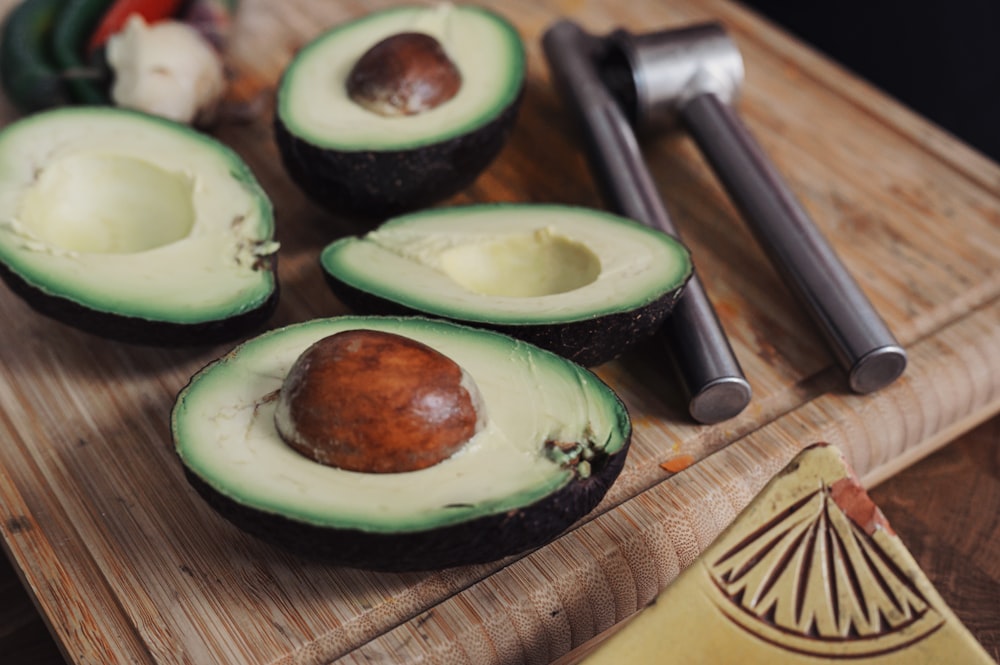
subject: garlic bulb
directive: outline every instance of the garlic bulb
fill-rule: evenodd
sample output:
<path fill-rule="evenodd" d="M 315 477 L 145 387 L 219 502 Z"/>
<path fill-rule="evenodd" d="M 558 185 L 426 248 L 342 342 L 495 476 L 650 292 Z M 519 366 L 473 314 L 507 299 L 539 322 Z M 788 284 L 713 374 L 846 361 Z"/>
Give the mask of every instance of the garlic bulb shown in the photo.
<path fill-rule="evenodd" d="M 116 105 L 142 111 L 184 123 L 204 122 L 209 120 L 225 91 L 225 78 L 221 59 L 211 45 L 197 30 L 179 21 L 163 20 L 148 26 L 139 15 L 133 15 L 122 30 L 108 41 L 106 57 L 114 73 L 112 99 Z"/>

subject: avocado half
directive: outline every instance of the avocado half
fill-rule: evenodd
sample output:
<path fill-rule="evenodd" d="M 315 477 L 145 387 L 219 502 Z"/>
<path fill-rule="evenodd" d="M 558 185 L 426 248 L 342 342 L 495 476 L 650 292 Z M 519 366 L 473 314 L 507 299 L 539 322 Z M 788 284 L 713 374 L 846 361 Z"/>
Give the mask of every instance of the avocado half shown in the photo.
<path fill-rule="evenodd" d="M 587 370 L 556 355 L 501 334 L 440 321 L 415 318 L 341 317 L 314 320 L 265 333 L 243 344 L 196 374 L 179 395 L 172 413 L 172 430 L 177 451 L 189 481 L 215 509 L 243 530 L 293 551 L 354 567 L 388 570 L 427 569 L 489 561 L 531 549 L 551 540 L 596 506 L 622 468 L 632 432 L 627 410 L 609 386 Z M 273 424 L 277 393 L 296 358 L 319 339 L 348 330 L 370 330 L 395 333 L 427 345 L 455 361 L 475 381 L 481 400 L 482 427 L 457 453 L 432 467 L 399 473 L 367 473 L 343 470 L 313 461 L 283 442 Z"/>
<path fill-rule="evenodd" d="M 277 108 L 274 122 L 276 139 L 287 172 L 309 197 L 332 212 L 363 218 L 382 218 L 433 204 L 465 188 L 492 162 L 502 148 L 515 121 L 525 82 L 525 53 L 519 34 L 505 19 L 483 8 L 445 4 L 434 7 L 405 6 L 383 10 L 331 29 L 304 47 L 292 60 L 283 75 L 277 93 Z M 369 48 L 391 35 L 414 31 L 435 37 L 461 73 L 462 84 L 454 98 L 428 111 L 404 117 L 385 117 L 354 102 L 347 93 L 346 82 L 353 66 Z"/>
<path fill-rule="evenodd" d="M 615 358 L 634 343 L 653 334 L 671 310 L 692 272 L 689 251 L 676 239 L 622 217 L 594 209 L 546 204 L 481 204 L 427 210 L 392 219 L 367 234 L 342 238 L 325 247 L 319 260 L 329 287 L 344 304 L 361 314 L 423 314 L 501 331 L 552 351 L 585 366 L 594 366 Z"/>
<path fill-rule="evenodd" d="M 163 344 L 208 343 L 230 338 L 267 319 L 277 302 L 272 205 L 244 162 L 231 150 L 214 139 L 178 124 L 130 111 L 106 107 L 74 107 L 43 112 L 21 119 L 0 131 L 0 275 L 11 288 L 39 312 L 92 333 L 134 343 Z"/>

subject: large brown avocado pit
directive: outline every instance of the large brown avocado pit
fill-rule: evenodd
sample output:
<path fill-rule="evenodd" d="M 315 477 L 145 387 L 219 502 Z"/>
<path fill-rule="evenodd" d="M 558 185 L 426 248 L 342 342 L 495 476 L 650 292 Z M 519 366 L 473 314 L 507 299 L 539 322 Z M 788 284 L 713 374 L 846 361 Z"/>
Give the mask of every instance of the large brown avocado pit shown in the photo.
<path fill-rule="evenodd" d="M 393 35 L 377 43 L 361 56 L 350 72 L 346 84 L 348 94 L 352 100 L 371 111 L 387 117 L 416 115 L 436 108 L 456 95 L 461 85 L 461 74 L 438 40 L 428 34 L 413 32 L 406 32 Z"/>
<path fill-rule="evenodd" d="M 429 346 L 400 335 L 372 330 L 349 330 L 325 337 L 308 348 L 297 360 L 281 386 L 274 422 L 281 438 L 298 452 L 320 463 L 352 471 L 371 473 L 396 473 L 424 469 L 450 457 L 476 434 L 480 426 L 478 393 L 471 378 L 454 361 Z"/>

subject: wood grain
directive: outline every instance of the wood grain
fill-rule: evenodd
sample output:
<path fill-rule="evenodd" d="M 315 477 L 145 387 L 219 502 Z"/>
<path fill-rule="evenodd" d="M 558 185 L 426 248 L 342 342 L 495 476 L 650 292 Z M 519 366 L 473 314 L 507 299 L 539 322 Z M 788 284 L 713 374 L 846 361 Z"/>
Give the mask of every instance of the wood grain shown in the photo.
<path fill-rule="evenodd" d="M 1000 418 L 995 418 L 904 472 L 887 480 L 871 491 L 871 496 L 880 506 L 921 567 L 931 578 L 944 599 L 994 659 L 1000 661 L 1000 535 Z"/>
<path fill-rule="evenodd" d="M 756 394 L 742 416 L 710 428 L 688 422 L 676 384 L 655 344 L 646 345 L 597 370 L 621 395 L 635 420 L 635 438 L 625 471 L 601 506 L 570 533 L 521 560 L 421 574 L 376 574 L 297 559 L 242 534 L 212 513 L 186 485 L 173 453 L 166 419 L 174 397 L 194 371 L 227 349 L 223 346 L 182 350 L 133 347 L 91 337 L 44 319 L 4 290 L 0 295 L 0 377 L 0 530 L 9 554 L 70 660 L 82 663 L 301 663 L 411 657 L 450 663 L 548 662 L 635 611 L 697 555 L 777 469 L 804 445 L 823 438 L 841 446 L 869 483 L 889 476 L 1000 410 L 1000 168 L 745 11 L 727 2 L 514 1 L 489 4 L 514 21 L 527 45 L 529 81 L 522 113 L 509 144 L 492 167 L 464 192 L 444 204 L 505 200 L 601 205 L 565 113 L 550 86 L 538 40 L 557 17 L 570 14 L 595 33 L 622 26 L 640 30 L 713 18 L 727 23 L 745 55 L 749 79 L 739 107 L 750 126 L 912 357 L 904 379 L 872 397 L 850 395 L 821 340 L 759 249 L 688 138 L 674 135 L 645 142 L 646 157 Z M 271 326 L 345 312 L 324 286 L 316 261 L 321 246 L 352 229 L 349 222 L 311 206 L 283 172 L 270 131 L 273 87 L 292 53 L 323 28 L 394 2 L 244 1 L 229 56 L 234 100 L 252 103 L 258 115 L 214 130 L 246 159 L 274 201 L 279 230 L 282 300 Z M 661 465 L 680 455 L 696 464 L 673 476 Z M 0 119 L 14 114 L 3 104 Z"/>
<path fill-rule="evenodd" d="M 997 509 L 1000 505 L 1000 476 L 997 463 L 1000 457 L 1000 418 L 995 418 L 870 490 L 870 494 L 943 599 L 991 656 L 1000 661 L 1000 570 L 997 565 L 997 554 L 1000 550 L 1000 532 L 997 528 Z M 554 665 L 572 665 L 579 662 L 622 626 L 623 621 L 557 660 Z"/>
<path fill-rule="evenodd" d="M 994 418 L 871 489 L 870 493 L 943 598 L 992 657 L 1000 661 L 1000 545 L 1000 418 Z M 62 665 L 66 662 L 9 563 L 0 557 L 0 653 L 5 654 L 5 665 Z M 583 653 L 582 647 L 559 661 L 577 660 Z"/>

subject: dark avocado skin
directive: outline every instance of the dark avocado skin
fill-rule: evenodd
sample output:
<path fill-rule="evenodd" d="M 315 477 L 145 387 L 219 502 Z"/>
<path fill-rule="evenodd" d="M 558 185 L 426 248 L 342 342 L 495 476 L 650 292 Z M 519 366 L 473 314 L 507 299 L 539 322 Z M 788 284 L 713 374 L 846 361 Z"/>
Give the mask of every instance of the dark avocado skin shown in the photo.
<path fill-rule="evenodd" d="M 185 467 L 187 480 L 217 512 L 239 528 L 265 541 L 301 556 L 348 567 L 385 571 L 418 571 L 489 562 L 528 551 L 548 543 L 597 506 L 622 469 L 630 442 L 630 436 L 619 451 L 592 461 L 592 474 L 587 478 L 576 478 L 556 492 L 526 507 L 425 531 L 393 533 L 376 533 L 357 530 L 320 527 L 252 509 L 219 493 Z"/>
<path fill-rule="evenodd" d="M 275 137 L 286 171 L 309 198 L 332 213 L 362 219 L 379 220 L 432 205 L 460 191 L 472 183 L 499 154 L 514 126 L 523 96 L 523 85 L 516 98 L 492 120 L 468 132 L 440 142 L 403 150 L 339 151 L 320 147 L 291 132 L 276 113 L 274 123 Z"/>
<path fill-rule="evenodd" d="M 636 343 L 655 334 L 667 317 L 683 291 L 683 285 L 640 308 L 569 322 L 542 324 L 509 325 L 454 319 L 464 324 L 498 331 L 548 350 L 586 367 L 593 367 L 615 359 Z M 437 316 L 381 297 L 345 283 L 324 269 L 323 274 L 329 288 L 340 301 L 356 313 L 363 314 L 410 315 Z"/>
<path fill-rule="evenodd" d="M 152 320 L 91 309 L 76 302 L 47 292 L 26 281 L 0 261 L 0 276 L 9 288 L 37 312 L 65 324 L 98 336 L 131 344 L 170 347 L 209 345 L 234 339 L 262 325 L 270 318 L 277 306 L 279 298 L 279 286 L 275 275 L 275 287 L 268 299 L 255 308 L 225 319 L 188 324 Z M 276 256 L 271 256 L 269 269 L 276 272 Z"/>

